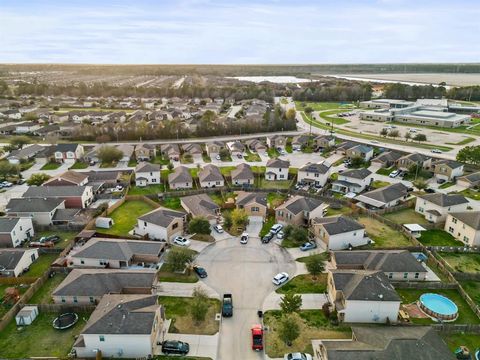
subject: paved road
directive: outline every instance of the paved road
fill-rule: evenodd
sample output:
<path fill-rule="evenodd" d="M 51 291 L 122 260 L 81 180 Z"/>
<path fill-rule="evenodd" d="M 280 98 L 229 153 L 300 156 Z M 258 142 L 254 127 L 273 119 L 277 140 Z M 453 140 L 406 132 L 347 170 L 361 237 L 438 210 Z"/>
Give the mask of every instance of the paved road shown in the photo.
<path fill-rule="evenodd" d="M 272 284 L 272 277 L 279 272 L 286 271 L 291 274 L 295 273 L 296 264 L 287 251 L 272 243 L 262 245 L 257 235 L 261 227 L 261 221 L 251 220 L 247 230 L 250 235 L 248 245 L 240 245 L 238 237 L 220 241 L 204 250 L 197 258 L 197 262 L 206 268 L 209 274 L 205 282 L 209 286 L 215 290 L 221 295 L 225 293 L 233 293 L 234 313 L 233 318 L 226 318 L 222 319 L 218 360 L 236 360 L 263 359 L 263 354 L 251 351 L 250 329 L 252 325 L 260 322 L 256 311 L 262 308 L 263 302 L 276 287 Z"/>

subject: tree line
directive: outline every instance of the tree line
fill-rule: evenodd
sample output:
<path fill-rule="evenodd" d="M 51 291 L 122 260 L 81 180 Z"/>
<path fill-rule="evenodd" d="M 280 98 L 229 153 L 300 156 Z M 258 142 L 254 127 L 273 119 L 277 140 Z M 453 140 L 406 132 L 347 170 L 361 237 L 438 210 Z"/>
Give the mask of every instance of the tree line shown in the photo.
<path fill-rule="evenodd" d="M 448 90 L 443 86 L 421 85 L 423 86 L 396 83 L 388 84 L 384 87 L 384 98 L 397 99 L 414 100 L 424 98 L 440 98 L 444 97 L 455 100 L 474 101 L 480 101 L 480 86 L 453 87 Z"/>

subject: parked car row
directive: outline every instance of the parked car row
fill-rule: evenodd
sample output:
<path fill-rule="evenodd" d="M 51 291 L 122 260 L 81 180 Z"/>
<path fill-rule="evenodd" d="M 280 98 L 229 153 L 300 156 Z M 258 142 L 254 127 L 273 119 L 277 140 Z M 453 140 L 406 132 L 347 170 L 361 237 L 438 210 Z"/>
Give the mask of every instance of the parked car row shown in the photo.
<path fill-rule="evenodd" d="M 283 239 L 284 235 L 284 232 L 282 231 L 283 227 L 283 225 L 277 223 L 272 226 L 269 231 L 266 235 L 262 237 L 262 243 L 269 243 L 273 238 L 276 235 L 278 239 Z"/>

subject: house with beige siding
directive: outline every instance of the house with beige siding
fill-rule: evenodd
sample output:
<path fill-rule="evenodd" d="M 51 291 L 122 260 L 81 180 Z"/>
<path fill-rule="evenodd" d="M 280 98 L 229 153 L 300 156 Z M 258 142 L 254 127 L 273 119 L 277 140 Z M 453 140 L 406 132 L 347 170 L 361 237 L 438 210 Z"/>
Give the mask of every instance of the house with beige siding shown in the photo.
<path fill-rule="evenodd" d="M 198 172 L 198 176 L 200 187 L 205 188 L 224 187 L 225 183 L 223 176 L 220 171 L 220 169 L 216 166 L 211 164 L 207 164 Z"/>
<path fill-rule="evenodd" d="M 445 224 L 444 229 L 458 240 L 463 242 L 465 245 L 473 247 L 474 246 L 480 246 L 480 211 L 467 211 L 463 212 L 457 212 L 448 214 Z"/>
<path fill-rule="evenodd" d="M 456 179 L 459 177 L 463 176 L 464 170 L 464 164 L 451 160 L 440 160 L 433 163 L 432 166 L 434 171 L 434 175 L 437 180 L 451 181 Z"/>
<path fill-rule="evenodd" d="M 408 171 L 410 167 L 414 166 L 412 165 L 417 165 L 424 169 L 430 169 L 432 163 L 432 159 L 422 154 L 416 153 L 412 153 L 404 156 L 400 158 L 396 161 L 396 165 L 398 169 L 405 171 Z"/>
<path fill-rule="evenodd" d="M 137 219 L 137 224 L 133 230 L 134 235 L 138 235 L 148 239 L 164 241 L 168 242 L 178 235 L 182 235 L 184 231 L 184 227 L 186 222 L 186 213 L 164 208 L 158 208 L 147 213 L 141 216 Z"/>
<path fill-rule="evenodd" d="M 238 191 L 236 199 L 236 207 L 239 209 L 244 209 L 246 213 L 250 216 L 261 216 L 265 218 L 267 214 L 267 210 L 268 206 L 267 201 L 267 193 L 250 192 Z"/>
<path fill-rule="evenodd" d="M 480 184 L 480 172 L 477 172 L 462 176 L 458 178 L 456 184 L 463 187 L 467 188 L 471 188 L 478 187 Z"/>
<path fill-rule="evenodd" d="M 457 194 L 448 195 L 441 193 L 431 193 L 417 196 L 415 208 L 416 212 L 424 216 L 427 221 L 434 223 L 442 222 L 446 220 L 448 213 L 453 212 L 459 212 L 466 211 L 469 206 L 469 201 L 464 196 Z"/>
<path fill-rule="evenodd" d="M 253 172 L 250 165 L 245 163 L 244 163 L 237 165 L 236 168 L 231 171 L 231 180 L 233 185 L 238 186 L 251 186 L 254 184 L 254 180 L 255 180 Z"/>
<path fill-rule="evenodd" d="M 185 189 L 189 189 L 193 188 L 193 179 L 188 168 L 184 166 L 180 166 L 175 168 L 173 172 L 168 175 L 168 181 L 170 189 L 174 190 Z"/>
<path fill-rule="evenodd" d="M 329 206 L 318 199 L 296 195 L 291 197 L 284 203 L 275 209 L 275 217 L 277 222 L 283 224 L 301 226 L 309 226 L 313 218 L 319 218 L 323 217 L 328 207 Z"/>
<path fill-rule="evenodd" d="M 217 220 L 221 215 L 220 210 L 220 206 L 213 201 L 207 194 L 203 193 L 203 194 L 194 195 L 183 197 L 180 200 L 182 206 L 189 215 L 194 218 L 199 217 L 204 218 L 208 220 L 213 224 L 217 222 Z"/>

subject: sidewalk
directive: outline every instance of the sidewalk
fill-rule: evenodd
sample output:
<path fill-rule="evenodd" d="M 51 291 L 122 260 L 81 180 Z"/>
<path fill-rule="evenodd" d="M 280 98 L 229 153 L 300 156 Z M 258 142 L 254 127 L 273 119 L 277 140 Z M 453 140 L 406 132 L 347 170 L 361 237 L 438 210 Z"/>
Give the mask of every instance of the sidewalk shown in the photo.
<path fill-rule="evenodd" d="M 201 281 L 200 281 L 196 283 L 187 283 L 169 282 L 165 282 L 157 283 L 156 288 L 156 294 L 159 296 L 184 297 L 191 297 L 195 288 L 199 287 L 206 291 L 207 297 L 220 299 L 220 295 L 214 290 L 210 287 Z"/>
<path fill-rule="evenodd" d="M 318 310 L 322 308 L 323 304 L 327 303 L 328 301 L 326 294 L 301 294 L 302 298 L 302 303 L 301 310 Z M 281 299 L 285 294 L 277 294 L 276 292 L 272 292 L 264 301 L 262 308 L 262 311 L 275 310 L 281 310 L 280 305 Z"/>

